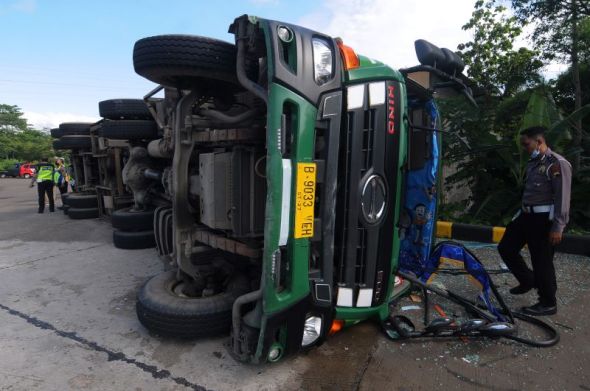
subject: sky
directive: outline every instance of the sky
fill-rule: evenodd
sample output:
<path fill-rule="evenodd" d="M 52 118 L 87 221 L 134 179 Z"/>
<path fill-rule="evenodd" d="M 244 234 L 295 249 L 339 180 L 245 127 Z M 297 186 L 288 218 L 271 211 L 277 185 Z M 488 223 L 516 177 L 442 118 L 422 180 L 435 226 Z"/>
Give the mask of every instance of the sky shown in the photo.
<path fill-rule="evenodd" d="M 222 1 L 188 0 L 85 0 L 0 0 L 0 103 L 20 106 L 31 126 L 41 129 L 57 127 L 61 122 L 98 121 L 98 101 L 117 98 L 141 98 L 156 86 L 133 71 L 132 52 L 134 43 L 144 37 L 163 34 L 189 34 L 207 36 L 233 42 L 233 36 L 226 31 L 235 17 L 246 14 L 297 24 L 340 38 L 359 53 L 384 62 L 397 69 L 417 64 L 414 49 L 414 41 L 421 38 L 455 51 L 458 44 L 470 40 L 470 35 L 460 28 L 470 17 L 475 0 L 455 0 L 448 2 L 437 0 L 321 0 L 226 0 Z"/>

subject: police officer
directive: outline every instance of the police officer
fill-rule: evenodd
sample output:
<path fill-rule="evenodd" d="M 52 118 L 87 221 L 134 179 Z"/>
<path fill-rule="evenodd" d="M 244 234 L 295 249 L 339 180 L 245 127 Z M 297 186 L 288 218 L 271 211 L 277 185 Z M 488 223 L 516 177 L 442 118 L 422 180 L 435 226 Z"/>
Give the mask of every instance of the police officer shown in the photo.
<path fill-rule="evenodd" d="M 526 167 L 522 203 L 520 210 L 508 225 L 498 248 L 500 255 L 519 283 L 516 287 L 510 289 L 510 293 L 517 295 L 525 293 L 534 288 L 538 290 L 539 302 L 522 308 L 523 312 L 530 315 L 551 315 L 557 313 L 556 298 L 556 278 L 553 262 L 554 246 L 561 242 L 563 229 L 568 222 L 571 186 L 571 164 L 564 158 L 550 149 L 545 142 L 544 134 L 547 128 L 541 127 L 531 127 L 520 131 L 520 141 L 522 148 L 531 155 Z M 528 245 L 533 270 L 529 269 L 519 252 L 525 244 Z"/>
<path fill-rule="evenodd" d="M 54 178 L 55 167 L 49 163 L 47 158 L 42 158 L 36 168 L 36 173 L 31 182 L 31 187 L 33 187 L 35 182 L 37 183 L 38 193 L 38 213 L 43 213 L 45 205 L 45 196 L 46 194 L 49 202 L 49 211 L 54 213 L 55 209 L 53 194 Z"/>

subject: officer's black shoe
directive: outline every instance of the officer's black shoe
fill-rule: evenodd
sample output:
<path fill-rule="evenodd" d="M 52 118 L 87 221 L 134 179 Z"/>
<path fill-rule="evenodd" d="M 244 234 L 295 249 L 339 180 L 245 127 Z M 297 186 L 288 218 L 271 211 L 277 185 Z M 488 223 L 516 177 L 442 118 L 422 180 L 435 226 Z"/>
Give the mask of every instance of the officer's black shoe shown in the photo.
<path fill-rule="evenodd" d="M 515 287 L 514 287 L 509 290 L 510 294 L 517 295 L 525 294 L 526 293 L 532 289 L 532 287 L 526 285 L 522 285 L 522 284 Z"/>
<path fill-rule="evenodd" d="M 553 315 L 557 313 L 557 309 L 556 305 L 551 306 L 547 306 L 540 303 L 538 303 L 531 306 L 528 306 L 522 307 L 522 312 L 528 315 L 537 316 Z"/>

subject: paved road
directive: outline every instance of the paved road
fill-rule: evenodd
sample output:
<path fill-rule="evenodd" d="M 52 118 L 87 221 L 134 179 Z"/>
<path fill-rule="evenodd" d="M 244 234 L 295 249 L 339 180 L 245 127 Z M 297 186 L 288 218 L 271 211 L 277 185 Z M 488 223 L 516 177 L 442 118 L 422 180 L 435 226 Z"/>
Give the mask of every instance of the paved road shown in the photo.
<path fill-rule="evenodd" d="M 551 319 L 562 334 L 562 342 L 552 349 L 538 349 L 503 340 L 485 340 L 465 342 L 455 340 L 396 343 L 384 338 L 377 325 L 367 322 L 337 334 L 321 347 L 273 365 L 255 366 L 236 363 L 227 353 L 227 338 L 188 342 L 166 340 L 150 335 L 136 320 L 134 307 L 136 290 L 145 280 L 164 269 L 153 250 L 124 251 L 112 247 L 110 223 L 99 220 L 71 220 L 59 213 L 36 214 L 35 190 L 27 187 L 28 181 L 0 178 L 0 367 L 0 390 L 11 390 L 369 390 L 384 389 L 389 390 L 466 389 L 517 390 L 521 389 L 590 390 L 590 354 L 588 329 L 590 318 L 588 313 L 590 265 L 589 258 L 559 255 L 556 261 L 559 273 L 560 313 Z M 498 263 L 495 249 L 476 250 L 492 267 Z M 509 275 L 494 276 L 502 292 L 515 282 Z M 508 301 L 514 306 L 525 304 L 534 298 L 531 294 Z"/>

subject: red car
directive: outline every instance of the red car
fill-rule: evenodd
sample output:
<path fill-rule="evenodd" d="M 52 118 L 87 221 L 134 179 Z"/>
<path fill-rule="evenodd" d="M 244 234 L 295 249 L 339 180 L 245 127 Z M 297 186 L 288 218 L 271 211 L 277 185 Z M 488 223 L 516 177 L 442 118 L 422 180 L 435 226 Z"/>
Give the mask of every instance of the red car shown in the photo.
<path fill-rule="evenodd" d="M 11 177 L 19 177 L 27 179 L 35 174 L 35 170 L 34 166 L 29 163 L 16 163 L 13 167 L 1 173 L 2 177 L 10 176 Z"/>

